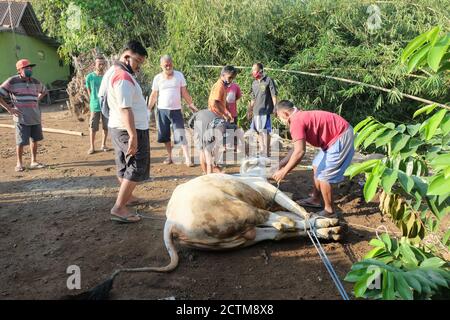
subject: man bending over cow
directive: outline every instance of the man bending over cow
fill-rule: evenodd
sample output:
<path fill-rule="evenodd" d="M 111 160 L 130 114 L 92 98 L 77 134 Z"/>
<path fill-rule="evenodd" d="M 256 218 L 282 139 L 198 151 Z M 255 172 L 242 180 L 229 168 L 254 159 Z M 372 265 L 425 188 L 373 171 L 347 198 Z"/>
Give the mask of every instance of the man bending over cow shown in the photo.
<path fill-rule="evenodd" d="M 331 184 L 339 183 L 344 179 L 343 175 L 345 171 L 350 164 L 354 153 L 354 139 L 352 126 L 343 118 L 336 114 L 319 110 L 308 111 L 298 110 L 293 103 L 287 100 L 281 100 L 276 107 L 276 113 L 282 122 L 289 126 L 290 131 L 294 145 L 294 147 L 280 163 L 278 171 L 274 173 L 273 179 L 279 182 L 300 162 L 304 155 L 306 150 L 306 142 L 321 149 L 313 160 L 314 180 L 313 191 L 310 198 L 304 199 L 298 203 L 303 206 L 316 207 L 321 208 L 320 194 L 324 202 L 323 209 L 318 215 L 329 217 L 335 214 L 333 202 L 332 189 Z"/>
<path fill-rule="evenodd" d="M 199 110 L 190 120 L 190 127 L 194 129 L 193 137 L 196 148 L 200 151 L 200 164 L 204 174 L 216 173 L 220 173 L 221 169 L 217 165 L 216 155 L 218 154 L 217 150 L 223 142 L 223 137 L 227 129 L 234 130 L 236 129 L 236 125 L 226 121 L 215 113 L 209 110 Z"/>

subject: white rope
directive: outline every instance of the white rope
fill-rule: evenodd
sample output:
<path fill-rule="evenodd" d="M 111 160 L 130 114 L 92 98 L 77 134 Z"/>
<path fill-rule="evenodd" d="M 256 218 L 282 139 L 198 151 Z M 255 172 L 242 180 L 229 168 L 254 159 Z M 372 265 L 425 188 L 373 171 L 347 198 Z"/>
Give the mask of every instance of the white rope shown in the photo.
<path fill-rule="evenodd" d="M 320 243 L 315 231 L 315 224 L 318 217 L 315 216 L 313 225 L 309 223 L 310 230 L 306 230 L 307 233 L 314 246 L 331 277 L 333 281 L 339 292 L 344 300 L 350 300 L 348 294 L 347 294 L 343 285 L 335 271 L 330 260 L 329 259 Z M 306 229 L 306 223 L 305 226 Z"/>

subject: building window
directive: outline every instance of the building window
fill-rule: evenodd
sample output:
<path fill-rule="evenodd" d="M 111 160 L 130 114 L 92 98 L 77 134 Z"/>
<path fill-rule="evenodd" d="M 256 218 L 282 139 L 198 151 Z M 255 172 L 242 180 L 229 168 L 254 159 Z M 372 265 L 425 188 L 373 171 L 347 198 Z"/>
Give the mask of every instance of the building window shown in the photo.
<path fill-rule="evenodd" d="M 45 53 L 42 51 L 38 51 L 37 53 L 38 55 L 40 60 L 45 60 Z"/>

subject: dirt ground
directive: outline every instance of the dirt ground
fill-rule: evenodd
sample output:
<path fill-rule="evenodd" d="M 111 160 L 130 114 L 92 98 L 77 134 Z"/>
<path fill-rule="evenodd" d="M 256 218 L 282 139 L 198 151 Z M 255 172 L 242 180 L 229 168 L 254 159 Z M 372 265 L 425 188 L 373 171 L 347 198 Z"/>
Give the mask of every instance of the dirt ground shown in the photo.
<path fill-rule="evenodd" d="M 165 147 L 156 142 L 156 132 L 152 121 L 151 140 L 151 173 L 152 179 L 138 186 L 135 195 L 149 199 L 148 204 L 137 206 L 138 210 L 148 217 L 138 224 L 120 225 L 109 221 L 109 211 L 113 204 L 118 188 L 112 151 L 88 155 L 88 122 L 77 122 L 63 106 L 43 107 L 43 126 L 84 132 L 84 137 L 50 133 L 45 133 L 45 139 L 39 148 L 38 160 L 48 165 L 45 169 L 28 170 L 20 173 L 15 173 L 15 138 L 13 129 L 1 128 L 0 153 L 2 164 L 0 171 L 0 275 L 0 299 L 58 299 L 65 295 L 78 293 L 94 286 L 109 277 L 114 270 L 121 267 L 162 266 L 169 261 L 162 237 L 166 205 L 174 188 L 201 173 L 199 166 L 187 168 L 183 165 L 164 165 Z M 307 238 L 277 242 L 265 242 L 248 248 L 224 252 L 209 252 L 192 250 L 177 245 L 180 261 L 178 268 L 169 274 L 145 273 L 120 275 L 116 280 L 111 295 L 111 299 L 163 299 L 169 297 L 183 299 L 340 299 L 338 292 L 312 244 Z M 346 184 L 338 189 L 337 202 L 346 223 L 351 223 L 343 241 L 324 243 L 324 248 L 342 280 L 353 263 L 369 250 L 368 242 L 375 234 L 361 227 L 376 227 L 383 223 L 390 230 L 396 230 L 389 222 L 383 222 L 376 203 L 366 204 L 361 197 L 361 187 L 357 184 Z M 299 168 L 289 176 L 279 189 L 293 193 L 294 200 L 306 196 L 311 187 L 312 172 Z M 81 268 L 81 290 L 69 291 L 66 286 L 67 277 L 66 268 L 75 264 Z M 13 124 L 8 114 L 1 113 L 0 123 Z M 351 284 L 343 282 L 347 292 L 351 293 Z M 29 165 L 29 152 L 26 148 L 25 165 Z M 238 172 L 238 166 L 227 168 L 228 172 Z"/>

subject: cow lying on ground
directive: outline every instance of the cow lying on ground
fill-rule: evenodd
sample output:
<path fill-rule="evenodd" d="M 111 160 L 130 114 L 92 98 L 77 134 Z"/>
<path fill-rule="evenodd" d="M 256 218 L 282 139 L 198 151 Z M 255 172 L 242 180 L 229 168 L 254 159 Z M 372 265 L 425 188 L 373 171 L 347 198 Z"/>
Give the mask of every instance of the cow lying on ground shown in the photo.
<path fill-rule="evenodd" d="M 194 248 L 212 250 L 219 250 L 250 246 L 263 240 L 278 240 L 306 235 L 305 226 L 306 220 L 306 231 L 314 222 L 318 238 L 339 240 L 341 228 L 338 224 L 338 219 L 320 218 L 312 217 L 300 206 L 286 195 L 261 177 L 246 177 L 221 174 L 212 174 L 196 178 L 178 186 L 174 191 L 168 204 L 166 214 L 167 218 L 164 230 L 164 241 L 171 257 L 171 263 L 166 267 L 152 271 L 169 271 L 176 267 L 178 259 L 173 243 L 173 237 L 178 238 L 181 244 Z M 275 203 L 287 211 L 270 212 L 270 208 Z"/>
<path fill-rule="evenodd" d="M 340 240 L 341 228 L 338 224 L 338 219 L 334 219 L 319 217 L 312 217 L 300 206 L 286 195 L 268 182 L 265 178 L 250 176 L 237 176 L 222 174 L 212 174 L 198 177 L 176 187 L 167 206 L 164 233 L 164 242 L 170 256 L 170 263 L 163 267 L 149 267 L 117 270 L 107 282 L 98 287 L 96 291 L 109 291 L 113 280 L 120 272 L 169 272 L 177 267 L 179 259 L 174 244 L 174 238 L 178 239 L 180 243 L 189 247 L 208 250 L 222 250 L 249 246 L 264 240 L 278 240 L 289 238 L 305 236 L 312 224 L 318 237 L 323 239 Z M 286 211 L 269 211 L 275 203 L 282 207 Z M 87 297 L 97 298 L 95 294 Z"/>

